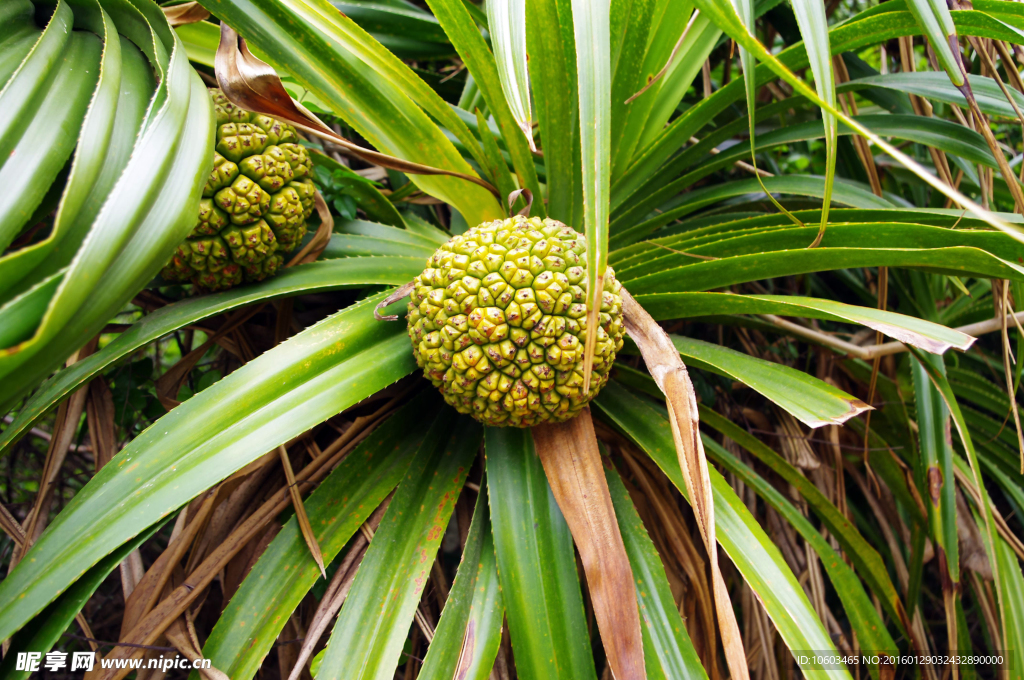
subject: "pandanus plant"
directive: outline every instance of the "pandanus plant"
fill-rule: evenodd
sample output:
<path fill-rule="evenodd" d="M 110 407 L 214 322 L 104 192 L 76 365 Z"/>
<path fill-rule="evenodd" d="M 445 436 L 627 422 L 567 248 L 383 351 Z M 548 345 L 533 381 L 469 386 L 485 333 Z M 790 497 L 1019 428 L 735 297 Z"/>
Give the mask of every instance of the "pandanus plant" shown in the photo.
<path fill-rule="evenodd" d="M 14 652 L 49 650 L 74 621 L 95 644 L 83 607 L 119 564 L 125 604 L 110 662 L 167 652 L 212 659 L 206 677 L 252 678 L 273 650 L 283 675 L 325 678 L 431 678 L 540 678 L 749 677 L 791 672 L 776 635 L 805 674 L 850 678 L 849 667 L 800 662 L 800 652 L 970 650 L 1024 650 L 1022 545 L 1008 512 L 1023 505 L 1015 436 L 997 421 L 1011 412 L 1020 435 L 1009 334 L 1024 255 L 1018 217 L 1024 198 L 1003 147 L 1019 143 L 1014 129 L 991 120 L 1022 117 L 1021 79 L 1012 57 L 1024 20 L 1016 4 L 990 0 L 952 9 L 922 0 L 880 5 L 833 23 L 815 0 L 792 0 L 792 18 L 804 38 L 777 52 L 772 6 L 736 0 L 490 0 L 428 0 L 427 6 L 292 0 L 208 0 L 160 9 L 149 0 L 33 3 L 7 3 L 0 29 L 0 150 L 8 150 L 0 174 L 22 182 L 0 210 L 22 211 L 0 229 L 0 354 L 2 450 L 12 453 L 57 404 L 40 490 L 27 517 L 0 516 L 15 548 L 0 593 L 0 637 L 10 642 L 0 673 L 22 678 Z M 320 199 L 319 227 L 284 271 L 261 282 L 188 298 L 155 276 L 192 232 L 214 156 L 215 119 L 190 60 L 239 109 L 294 125 L 324 176 L 347 182 L 367 220 L 342 220 Z M 186 327 L 207 332 L 205 343 L 177 342 L 182 357 L 156 382 L 164 414 L 121 447 L 105 372 Z M 714 411 L 715 388 L 698 397 L 683 360 L 773 403 L 784 456 L 762 441 L 764 413 L 738 405 Z M 53 488 L 84 414 L 96 473 L 52 519 Z M 819 377 L 797 370 L 750 341 L 752 332 L 795 337 L 817 349 Z M 786 174 L 769 151 L 822 139 L 821 176 Z M 230 374 L 193 395 L 189 375 L 216 344 L 233 356 Z M 421 61 L 455 56 L 469 73 L 456 104 Z M 921 591 L 932 559 L 945 614 L 945 641 L 927 624 Z M 957 361 L 942 356 L 998 329 L 1003 356 Z M 387 195 L 338 160 L 354 159 L 392 172 Z M 902 72 L 877 71 L 860 56 L 899 44 Z M 297 305 L 330 291 L 332 313 L 303 326 Z M 448 580 L 438 552 L 450 524 L 458 531 L 456 576 Z M 747 353 L 696 337 L 734 323 Z M 828 476 L 798 423 L 827 432 Z M 978 383 L 974 366 L 999 367 L 1010 396 Z M 104 327 L 130 300 L 149 312 L 129 326 Z M 217 591 L 224 605 L 201 641 L 196 624 Z M 37 137 L 59 124 L 78 125 L 77 146 L 66 136 Z M 914 37 L 921 36 L 934 72 L 919 72 Z M 985 631 L 967 625 L 965 582 Z M 845 498 L 848 477 L 866 500 L 855 512 Z M 91 677 L 122 678 L 132 670 L 96 665 Z M 147 570 L 138 549 L 165 541 Z M 406 209 L 413 192 L 441 211 Z M 855 421 L 881 393 L 877 420 Z M 68 82 L 74 84 L 74 108 L 56 102 Z M 890 279 L 904 314 L 888 311 Z M 910 349 L 902 369 L 880 361 Z M 871 677 L 892 677 L 892 666 L 871 664 Z M 676 493 L 692 508 L 693 540 Z M 743 78 L 729 78 L 736 46 Z M 870 332 L 836 337 L 853 324 Z M 261 342 L 245 329 L 271 329 Z"/>

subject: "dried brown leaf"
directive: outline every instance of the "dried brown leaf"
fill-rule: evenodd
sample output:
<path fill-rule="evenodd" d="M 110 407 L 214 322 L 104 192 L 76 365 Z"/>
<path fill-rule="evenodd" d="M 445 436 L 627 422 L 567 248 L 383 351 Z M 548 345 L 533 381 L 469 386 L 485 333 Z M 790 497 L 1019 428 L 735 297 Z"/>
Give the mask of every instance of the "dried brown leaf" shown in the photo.
<path fill-rule="evenodd" d="M 113 396 L 106 381 L 101 375 L 90 381 L 86 406 L 86 418 L 96 471 L 100 470 L 117 453 L 117 445 Z M 142 563 L 140 553 L 137 548 L 123 560 L 120 566 L 120 571 L 124 598 L 128 598 L 144 575 L 145 570 Z"/>
<path fill-rule="evenodd" d="M 197 2 L 193 1 L 181 4 L 162 8 L 165 16 L 169 24 L 173 27 L 199 22 L 207 19 L 211 16 L 209 12 Z"/>
<path fill-rule="evenodd" d="M 489 680 L 510 680 L 511 674 L 509 670 L 511 663 L 511 643 L 509 631 L 506 618 L 503 622 L 502 638 L 491 674 L 489 676 Z"/>
<path fill-rule="evenodd" d="M 221 544 L 175 589 L 125 634 L 121 635 L 121 641 L 134 645 L 152 645 L 173 621 L 183 614 L 190 604 L 197 599 L 230 559 L 235 555 L 251 540 L 257 536 L 264 526 L 289 504 L 288 492 L 282 489 L 245 521 Z M 130 669 L 97 668 L 89 680 L 114 680 L 125 677 Z M 139 657 L 141 653 L 138 648 L 118 646 L 105 658 L 113 660 Z"/>
<path fill-rule="evenodd" d="M 495 187 L 478 177 L 416 163 L 358 146 L 338 134 L 288 94 L 273 68 L 257 58 L 248 50 L 245 40 L 226 24 L 222 22 L 220 42 L 215 58 L 215 69 L 218 85 L 230 102 L 246 110 L 265 114 L 286 122 L 309 133 L 325 139 L 342 148 L 345 152 L 370 163 L 413 175 L 443 175 L 457 177 L 486 188 L 500 200 L 501 196 Z"/>
<path fill-rule="evenodd" d="M 90 381 L 86 406 L 87 423 L 95 464 L 96 471 L 102 468 L 113 456 L 117 451 L 117 445 L 115 425 L 115 414 L 113 396 L 105 380 L 101 375 Z"/>
<path fill-rule="evenodd" d="M 13 517 L 4 505 L 0 502 L 0 527 L 14 542 L 19 548 L 25 543 L 25 533 L 21 525 L 14 516 Z"/>
<path fill-rule="evenodd" d="M 1024 543 L 1008 525 L 998 508 L 993 505 L 990 509 L 992 513 L 995 528 L 997 532 L 1008 544 L 1020 559 L 1024 559 Z M 960 468 L 954 468 L 954 473 L 959 484 L 972 498 L 974 507 L 980 507 L 980 499 L 977 487 L 974 482 L 973 476 L 963 472 Z"/>
<path fill-rule="evenodd" d="M 277 310 L 274 331 L 274 344 L 275 346 L 285 341 L 291 334 L 294 309 L 294 298 L 286 298 L 275 304 Z"/>
<path fill-rule="evenodd" d="M 189 627 L 184 617 L 179 617 L 165 630 L 165 635 L 170 643 L 176 648 L 181 655 L 193 662 L 204 658 L 201 651 L 190 634 Z M 199 668 L 198 673 L 206 680 L 230 680 L 229 676 L 216 668 Z"/>
<path fill-rule="evenodd" d="M 633 575 L 618 526 L 603 467 L 589 408 L 585 408 L 580 415 L 567 422 L 540 425 L 532 428 L 534 442 L 555 498 L 569 526 L 583 562 L 595 615 L 610 667 L 617 680 L 646 679 L 643 647 L 637 603 L 632 595 L 635 590 Z"/>
<path fill-rule="evenodd" d="M 977 131 L 981 132 L 995 159 L 1005 182 L 1007 188 L 1014 201 L 1016 212 L 1024 214 L 1024 193 L 1019 182 L 996 139 L 987 116 L 980 109 L 965 74 L 965 84 L 959 88 L 967 100 L 974 118 Z M 1021 113 L 1003 83 L 985 47 L 980 46 L 977 39 L 973 37 L 968 38 L 976 52 L 995 77 L 1004 94 L 1015 110 L 1020 120 Z"/>
<path fill-rule="evenodd" d="M 454 680 L 464 680 L 470 669 L 473 661 L 473 652 L 476 642 L 476 630 L 475 632 L 476 621 L 471 619 L 467 625 L 462 644 L 454 675 Z"/>
<path fill-rule="evenodd" d="M 637 345 L 650 373 L 666 397 L 671 427 L 683 476 L 701 535 L 708 553 L 720 630 L 727 663 L 733 680 L 750 680 L 740 632 L 718 561 L 712 489 L 705 455 L 699 433 L 695 392 L 684 364 L 667 334 L 624 288 L 621 293 L 626 330 Z"/>
<path fill-rule="evenodd" d="M 305 509 L 300 490 L 297 484 L 291 462 L 285 446 L 279 446 L 278 450 L 281 463 L 285 473 L 289 493 L 300 530 L 313 558 L 320 570 L 323 577 L 327 578 L 321 550 L 316 539 Z"/>
<path fill-rule="evenodd" d="M 263 553 L 278 534 L 283 526 L 278 522 L 272 522 L 256 540 L 251 541 L 228 562 L 224 569 L 224 575 L 222 581 L 222 588 L 225 599 L 232 597 L 236 592 Z"/>
<path fill-rule="evenodd" d="M 174 409 L 181 403 L 176 397 L 187 380 L 188 376 L 196 365 L 213 345 L 215 341 L 212 336 L 197 348 L 192 350 L 180 359 L 155 381 L 155 387 L 156 395 L 162 406 L 169 411 Z"/>
<path fill-rule="evenodd" d="M 793 416 L 780 409 L 776 409 L 777 421 L 775 428 L 779 438 L 779 446 L 788 462 L 795 466 L 804 470 L 818 470 L 822 464 L 808 442 L 806 436 Z"/>
<path fill-rule="evenodd" d="M 518 216 L 528 217 L 534 200 L 533 192 L 529 189 L 524 187 L 510 193 L 507 200 L 507 205 L 510 213 L 515 201 L 522 196 L 524 201 L 524 207 L 515 214 Z"/>
<path fill-rule="evenodd" d="M 273 465 L 278 459 L 278 452 L 274 449 L 222 482 L 220 494 L 223 501 L 217 503 L 204 531 L 197 538 L 192 553 L 191 563 L 208 555 L 212 547 L 223 541 L 257 505 L 261 493 L 265 494 L 267 487 L 266 483 L 271 474 L 278 469 Z M 230 590 L 226 581 L 222 585 L 226 593 Z"/>
<path fill-rule="evenodd" d="M 182 530 L 176 535 L 138 583 L 126 601 L 124 614 L 122 618 L 121 641 L 127 641 L 126 634 L 152 609 L 171 577 L 174 568 L 185 554 L 199 530 L 214 507 L 217 495 L 217 489 L 211 489 L 203 498 L 195 514 L 191 517 L 187 517 Z"/>
<path fill-rule="evenodd" d="M 13 569 L 42 533 L 48 523 L 53 496 L 54 485 L 62 467 L 67 453 L 75 437 L 88 393 L 88 386 L 77 389 L 70 398 L 59 405 L 37 493 L 31 510 L 23 525 L 25 541 L 13 552 L 9 568 Z M 66 362 L 68 366 L 90 355 L 97 347 L 99 336 L 96 336 L 70 358 Z"/>
<path fill-rule="evenodd" d="M 123 597 L 127 600 L 131 595 L 144 576 L 146 571 L 142 562 L 140 550 L 136 549 L 123 560 L 120 565 L 120 573 L 122 585 Z"/>
<path fill-rule="evenodd" d="M 1015 384 L 1012 374 L 1011 362 L 1013 356 L 1008 333 L 1008 322 L 1010 317 L 1015 319 L 1009 300 L 1009 281 L 995 279 L 993 282 L 993 298 L 996 303 L 996 315 L 1001 321 L 1001 333 L 1005 383 L 1005 387 L 1009 403 L 1013 405 L 1009 410 L 1013 417 L 1018 440 L 1020 459 L 1021 473 L 1024 474 L 1024 434 L 1015 395 Z"/>
<path fill-rule="evenodd" d="M 993 581 L 993 574 L 987 551 L 980 531 L 972 513 L 965 500 L 962 490 L 958 488 L 956 492 L 956 503 L 957 507 L 956 522 L 959 543 L 961 564 L 968 569 L 976 572 L 986 580 Z"/>

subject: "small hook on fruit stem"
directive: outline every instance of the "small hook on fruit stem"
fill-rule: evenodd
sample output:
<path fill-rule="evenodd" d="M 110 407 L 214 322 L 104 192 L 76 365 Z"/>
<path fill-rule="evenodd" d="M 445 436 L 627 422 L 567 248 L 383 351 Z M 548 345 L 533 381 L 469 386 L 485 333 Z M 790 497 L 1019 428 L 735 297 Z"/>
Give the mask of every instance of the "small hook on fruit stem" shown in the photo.
<path fill-rule="evenodd" d="M 508 210 L 511 211 L 512 207 L 517 199 L 522 195 L 524 197 L 525 207 L 516 214 L 518 216 L 528 217 L 530 212 L 534 198 L 532 192 L 526 187 L 511 192 L 508 196 Z"/>
<path fill-rule="evenodd" d="M 389 295 L 374 308 L 374 318 L 379 321 L 394 321 L 399 319 L 398 315 L 381 315 L 380 310 L 410 295 L 415 285 L 415 279 L 399 287 Z"/>

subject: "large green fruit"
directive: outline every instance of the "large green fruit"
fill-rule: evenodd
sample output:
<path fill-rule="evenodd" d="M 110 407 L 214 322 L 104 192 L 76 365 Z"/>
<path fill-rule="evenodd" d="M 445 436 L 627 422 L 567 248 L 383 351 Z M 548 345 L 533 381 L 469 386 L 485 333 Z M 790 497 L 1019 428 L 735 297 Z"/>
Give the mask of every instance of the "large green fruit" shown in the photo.
<path fill-rule="evenodd" d="M 245 281 L 258 281 L 274 274 L 284 261 L 284 256 L 295 248 L 306 233 L 306 220 L 313 210 L 315 189 L 311 177 L 311 160 L 292 127 L 273 118 L 243 110 L 230 103 L 220 90 L 210 90 L 217 122 L 214 168 L 204 189 L 196 227 L 161 273 L 165 280 L 177 282 L 189 281 L 208 290 L 225 289 Z"/>
<path fill-rule="evenodd" d="M 560 222 L 548 219 L 516 217 L 482 224 L 450 240 L 433 254 L 422 274 L 416 278 L 408 309 L 408 329 L 417 363 L 449 404 L 488 425 L 529 427 L 545 422 L 562 422 L 576 416 L 607 382 L 614 359 L 623 342 L 620 286 L 610 268 L 605 280 L 590 390 L 583 393 L 583 358 L 586 339 L 586 245 L 584 237 Z"/>

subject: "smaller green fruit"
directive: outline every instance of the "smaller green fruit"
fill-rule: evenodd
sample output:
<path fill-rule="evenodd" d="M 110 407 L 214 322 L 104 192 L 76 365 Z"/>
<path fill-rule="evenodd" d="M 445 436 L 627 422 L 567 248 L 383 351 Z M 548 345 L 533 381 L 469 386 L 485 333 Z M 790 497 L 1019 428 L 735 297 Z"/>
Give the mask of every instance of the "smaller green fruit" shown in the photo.
<path fill-rule="evenodd" d="M 163 279 L 174 282 L 189 282 L 209 290 L 225 289 L 246 281 L 259 281 L 273 275 L 284 263 L 285 255 L 299 244 L 307 232 L 306 221 L 314 209 L 315 187 L 311 178 L 312 161 L 291 126 L 265 115 L 248 112 L 231 104 L 219 90 L 210 90 L 217 122 L 214 166 L 204 188 L 197 223 L 188 240 L 181 244 L 162 272 Z"/>

